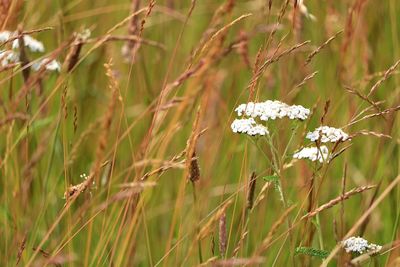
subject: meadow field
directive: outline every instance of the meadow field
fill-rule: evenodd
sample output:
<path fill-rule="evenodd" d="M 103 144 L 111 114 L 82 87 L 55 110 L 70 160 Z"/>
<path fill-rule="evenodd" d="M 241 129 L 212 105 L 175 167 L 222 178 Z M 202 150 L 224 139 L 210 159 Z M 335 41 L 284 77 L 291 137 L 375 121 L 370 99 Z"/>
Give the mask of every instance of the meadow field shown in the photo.
<path fill-rule="evenodd" d="M 400 105 L 400 1 L 393 0 L 102 0 L 0 0 L 0 266 L 376 266 L 400 266 L 400 149 L 400 121 L 397 115 Z"/>

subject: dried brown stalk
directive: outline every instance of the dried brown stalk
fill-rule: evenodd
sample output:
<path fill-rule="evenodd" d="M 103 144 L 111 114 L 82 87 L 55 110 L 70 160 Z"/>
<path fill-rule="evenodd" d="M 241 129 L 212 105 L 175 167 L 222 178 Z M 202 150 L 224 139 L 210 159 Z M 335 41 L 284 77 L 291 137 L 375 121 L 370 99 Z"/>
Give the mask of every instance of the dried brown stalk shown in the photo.
<path fill-rule="evenodd" d="M 399 60 L 387 70 L 382 78 L 376 82 L 370 90 L 370 91 L 367 96 L 368 97 L 372 95 L 376 90 L 384 81 L 388 79 L 388 78 L 394 71 L 399 65 L 400 64 L 400 60 Z"/>
<path fill-rule="evenodd" d="M 232 200 L 228 200 L 230 201 L 225 202 L 215 213 L 208 221 L 200 230 L 196 238 L 197 240 L 201 240 L 207 236 L 210 231 L 210 230 L 215 223 L 216 222 L 226 213 L 226 209 L 231 205 L 233 201 Z"/>
<path fill-rule="evenodd" d="M 213 266 L 227 266 L 225 267 L 232 266 L 249 266 L 247 265 L 254 266 L 259 266 L 259 265 L 264 263 L 265 259 L 266 258 L 260 257 L 254 257 L 250 258 L 234 258 L 223 260 L 217 260 L 212 262 Z"/>
<path fill-rule="evenodd" d="M 348 199 L 352 196 L 358 194 L 376 187 L 375 185 L 370 185 L 368 186 L 364 186 L 355 188 L 338 197 L 334 199 L 333 199 L 327 203 L 322 205 L 313 211 L 312 211 L 301 217 L 301 220 L 312 217 L 323 211 L 332 207 L 343 201 Z"/>
<path fill-rule="evenodd" d="M 370 136 L 374 136 L 380 138 L 387 138 L 391 139 L 392 137 L 392 136 L 381 133 L 365 130 L 362 130 L 357 132 L 356 132 L 351 135 L 350 138 L 351 138 L 361 135 Z"/>
<path fill-rule="evenodd" d="M 305 42 L 297 44 L 286 50 L 277 55 L 275 55 L 266 60 L 260 67 L 255 74 L 252 79 L 248 87 L 249 88 L 251 88 L 256 85 L 258 81 L 262 74 L 266 68 L 266 67 L 275 62 L 279 61 L 281 58 L 290 54 L 296 50 L 310 43 L 310 41 L 305 41 Z"/>
<path fill-rule="evenodd" d="M 0 30 L 3 30 L 9 28 L 15 28 L 15 26 L 17 22 L 19 12 L 23 5 L 24 1 L 20 0 L 0 0 Z"/>
<path fill-rule="evenodd" d="M 249 183 L 249 189 L 247 197 L 247 209 L 250 210 L 252 209 L 254 202 L 254 198 L 256 183 L 257 176 L 255 172 L 252 172 Z"/>
<path fill-rule="evenodd" d="M 295 88 L 297 88 L 301 87 L 306 84 L 309 80 L 313 79 L 314 77 L 318 72 L 319 71 L 316 71 L 312 73 L 304 78 L 300 83 L 295 86 Z"/>
<path fill-rule="evenodd" d="M 304 64 L 304 66 L 308 65 L 311 61 L 315 55 L 316 55 L 325 47 L 331 42 L 335 39 L 336 39 L 336 37 L 342 33 L 343 33 L 343 30 L 342 30 L 338 32 L 333 36 L 331 37 L 316 49 L 308 55 L 308 56 Z"/>
<path fill-rule="evenodd" d="M 5 125 L 13 121 L 18 119 L 19 120 L 25 121 L 29 119 L 29 115 L 24 113 L 19 112 L 15 112 L 17 113 L 7 114 L 4 119 L 0 120 L 0 128 L 1 128 Z"/>
<path fill-rule="evenodd" d="M 122 51 L 123 56 L 127 59 L 130 60 L 134 61 L 135 59 L 135 55 L 136 47 L 138 46 L 137 41 L 138 40 L 128 40 L 126 44 L 123 46 Z M 128 32 L 129 36 L 138 35 L 140 30 L 138 22 L 138 18 L 139 17 L 136 16 L 132 17 L 129 24 L 128 25 Z M 136 13 L 139 9 L 140 4 L 140 0 L 132 0 L 131 3 L 131 13 Z"/>
<path fill-rule="evenodd" d="M 193 182 L 194 182 L 200 179 L 200 170 L 198 166 L 198 162 L 195 154 L 197 141 L 199 137 L 199 133 L 200 131 L 199 127 L 202 115 L 201 112 L 201 106 L 200 106 L 197 111 L 195 120 L 194 121 L 192 126 L 192 130 L 185 149 L 186 153 L 186 169 L 188 174 L 188 178 Z"/>
<path fill-rule="evenodd" d="M 364 116 L 359 119 L 355 120 L 352 121 L 345 126 L 346 127 L 350 126 L 364 120 L 379 116 L 386 114 L 391 114 L 389 113 L 398 112 L 396 111 L 400 110 L 400 106 L 395 106 L 397 107 L 394 107 L 384 110 L 380 112 L 367 115 Z"/>
<path fill-rule="evenodd" d="M 22 255 L 22 254 L 24 251 L 26 247 L 27 235 L 25 234 L 21 243 L 21 244 L 18 249 L 16 264 L 15 263 L 16 267 L 19 263 L 21 259 Z"/>
<path fill-rule="evenodd" d="M 248 234 L 248 231 L 244 231 L 241 235 L 241 236 L 232 254 L 234 256 L 232 257 L 237 257 L 238 254 L 244 242 L 244 241 Z"/>
<path fill-rule="evenodd" d="M 224 212 L 220 218 L 219 221 L 219 251 L 222 257 L 224 257 L 226 253 L 227 245 L 227 241 L 226 222 L 226 212 Z"/>
<path fill-rule="evenodd" d="M 345 86 L 346 91 L 357 96 L 361 99 L 372 105 L 377 111 L 381 111 L 381 110 L 377 103 L 376 103 L 371 100 L 370 100 L 368 96 L 364 95 L 357 90 L 348 86 Z"/>

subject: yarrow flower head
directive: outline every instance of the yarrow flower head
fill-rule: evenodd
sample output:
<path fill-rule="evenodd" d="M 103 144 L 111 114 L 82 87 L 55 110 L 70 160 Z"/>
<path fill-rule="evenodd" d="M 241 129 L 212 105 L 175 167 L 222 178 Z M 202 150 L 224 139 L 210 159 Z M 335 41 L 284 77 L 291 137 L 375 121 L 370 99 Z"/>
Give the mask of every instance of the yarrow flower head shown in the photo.
<path fill-rule="evenodd" d="M 19 61 L 19 55 L 15 52 L 11 50 L 1 50 L 0 53 L 0 65 L 3 67 L 5 67 L 12 63 L 18 63 Z"/>
<path fill-rule="evenodd" d="M 24 35 L 23 37 L 24 45 L 29 48 L 32 52 L 43 52 L 45 51 L 43 43 L 39 41 L 28 35 Z M 19 40 L 17 39 L 13 41 L 12 46 L 13 49 L 18 49 L 19 47 Z"/>
<path fill-rule="evenodd" d="M 239 105 L 235 110 L 239 116 L 245 115 L 254 118 L 258 117 L 262 121 L 274 120 L 278 118 L 282 118 L 287 117 L 290 119 L 295 120 L 293 119 L 303 120 L 307 119 L 310 113 L 310 110 L 300 105 L 293 105 L 291 106 L 279 101 L 275 100 L 266 100 L 268 101 L 257 103 L 250 102 L 248 103 Z"/>
<path fill-rule="evenodd" d="M 1 31 L 0 34 L 0 42 L 2 42 L 2 43 L 6 42 L 11 38 L 12 34 L 12 32 L 8 31 Z"/>
<path fill-rule="evenodd" d="M 329 155 L 329 151 L 327 147 L 325 146 L 320 146 L 319 148 L 317 147 L 307 147 L 303 148 L 297 152 L 293 155 L 293 158 L 298 159 L 308 159 L 312 161 L 317 161 L 317 160 L 321 163 L 322 163 L 327 160 L 328 160 Z"/>
<path fill-rule="evenodd" d="M 360 237 L 351 237 L 341 242 L 342 243 L 342 247 L 346 250 L 347 253 L 355 253 L 362 254 L 367 252 L 371 252 L 375 253 L 379 252 L 382 248 L 382 246 L 371 243 L 367 243 L 369 242 L 367 240 Z"/>
<path fill-rule="evenodd" d="M 234 133 L 242 133 L 247 134 L 251 136 L 255 136 L 259 135 L 264 136 L 264 135 L 269 134 L 268 129 L 264 126 L 256 123 L 256 122 L 253 118 L 250 118 L 246 119 L 235 119 L 231 125 L 231 128 Z"/>
<path fill-rule="evenodd" d="M 43 52 L 45 51 L 43 43 L 24 33 L 23 37 L 24 45 L 29 48 L 32 52 Z M 0 33 L 0 42 L 4 43 L 13 39 L 12 44 L 12 48 L 14 49 L 18 49 L 19 47 L 19 42 L 18 38 L 15 38 L 18 36 L 18 32 L 2 31 Z"/>
<path fill-rule="evenodd" d="M 320 126 L 313 131 L 307 133 L 306 138 L 314 142 L 314 141 L 321 140 L 321 142 L 325 143 L 330 142 L 334 143 L 340 141 L 345 141 L 349 139 L 350 139 L 349 135 L 341 130 L 333 127 L 325 126 Z"/>
<path fill-rule="evenodd" d="M 60 72 L 61 70 L 61 66 L 59 62 L 53 59 L 54 60 L 51 60 L 47 58 L 43 58 L 43 59 L 36 62 L 32 65 L 32 69 L 36 71 L 37 71 L 44 66 L 46 70 L 51 71 L 55 71 Z"/>

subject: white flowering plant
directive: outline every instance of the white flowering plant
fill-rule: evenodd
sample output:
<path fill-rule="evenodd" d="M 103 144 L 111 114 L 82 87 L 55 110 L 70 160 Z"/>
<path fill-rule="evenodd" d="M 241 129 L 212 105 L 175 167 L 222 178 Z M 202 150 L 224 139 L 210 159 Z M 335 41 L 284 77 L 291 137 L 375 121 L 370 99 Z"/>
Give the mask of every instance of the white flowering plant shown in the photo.
<path fill-rule="evenodd" d="M 361 237 L 355 237 L 353 236 L 341 242 L 341 244 L 344 250 L 348 253 L 359 255 L 366 253 L 370 253 L 375 254 L 381 251 L 382 247 L 382 246 L 372 243 L 370 243 L 365 239 Z"/>
<path fill-rule="evenodd" d="M 24 46 L 32 53 L 45 53 L 45 48 L 43 43 L 27 34 L 24 34 L 20 37 L 18 31 L 0 31 L 0 45 L 5 46 L 10 44 L 8 49 L 0 50 L 0 66 L 3 68 L 7 68 L 12 67 L 15 65 L 20 65 L 23 60 L 20 54 L 20 39 L 22 38 Z M 39 71 L 43 67 L 46 71 L 57 72 L 61 72 L 61 64 L 57 60 L 53 59 L 43 58 L 39 58 L 41 59 L 34 60 L 32 64 L 32 69 L 35 71 Z"/>
<path fill-rule="evenodd" d="M 289 105 L 277 100 L 269 100 L 262 102 L 251 102 L 239 105 L 235 110 L 238 118 L 233 121 L 231 125 L 232 132 L 248 136 L 253 143 L 262 151 L 276 177 L 280 178 L 275 180 L 279 192 L 282 201 L 286 207 L 286 202 L 281 183 L 281 172 L 288 158 L 290 146 L 295 136 L 300 123 L 306 120 L 310 115 L 310 110 L 300 105 Z M 291 134 L 285 147 L 284 151 L 279 152 L 277 148 L 277 139 L 279 139 L 279 124 L 274 122 L 278 120 L 289 120 L 291 123 Z M 297 158 L 308 158 L 308 156 L 304 153 Z"/>

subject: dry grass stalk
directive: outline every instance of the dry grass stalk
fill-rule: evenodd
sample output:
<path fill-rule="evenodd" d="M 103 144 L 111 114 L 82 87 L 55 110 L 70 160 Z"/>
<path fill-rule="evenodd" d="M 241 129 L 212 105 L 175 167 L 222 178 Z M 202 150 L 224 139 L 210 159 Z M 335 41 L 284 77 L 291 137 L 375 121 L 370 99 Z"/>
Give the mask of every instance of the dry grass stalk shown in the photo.
<path fill-rule="evenodd" d="M 110 91 L 111 89 L 112 95 L 108 108 L 108 110 L 103 119 L 103 132 L 102 137 L 99 141 L 99 145 L 98 150 L 96 154 L 98 161 L 97 160 L 98 165 L 97 170 L 101 163 L 100 159 L 105 149 L 107 140 L 107 137 L 110 130 L 113 116 L 116 104 L 119 97 L 119 84 L 117 80 L 116 79 L 115 74 L 112 68 L 112 60 L 108 61 L 110 62 L 104 65 L 106 70 L 106 74 L 109 79 L 110 84 L 109 85 Z"/>
<path fill-rule="evenodd" d="M 207 236 L 209 234 L 215 223 L 215 222 L 219 221 L 222 216 L 226 213 L 226 209 L 231 205 L 233 201 L 232 200 L 228 200 L 230 201 L 225 202 L 215 213 L 200 230 L 196 238 L 197 240 L 201 240 Z"/>
<path fill-rule="evenodd" d="M 195 66 L 187 70 L 178 77 L 174 82 L 170 83 L 166 86 L 166 93 L 179 86 L 185 81 L 196 74 L 196 73 L 200 71 L 205 64 L 205 62 L 204 60 L 200 60 L 198 64 Z"/>
<path fill-rule="evenodd" d="M 29 119 L 29 115 L 25 113 L 17 112 L 14 113 L 5 115 L 5 118 L 1 120 L 0 121 L 0 129 L 7 124 L 13 121 L 19 119 L 17 120 L 25 121 Z"/>
<path fill-rule="evenodd" d="M 261 189 L 260 192 L 256 198 L 254 202 L 253 208 L 254 207 L 258 206 L 261 201 L 265 198 L 266 191 L 269 187 L 273 185 L 273 183 L 271 182 L 266 182 Z"/>
<path fill-rule="evenodd" d="M 363 77 L 358 81 L 353 83 L 353 87 L 354 86 L 370 82 L 372 80 L 375 78 L 380 77 L 385 75 L 387 71 L 381 71 L 377 72 L 367 75 Z M 394 71 L 390 74 L 393 75 L 397 74 L 396 75 L 400 74 L 400 71 Z"/>
<path fill-rule="evenodd" d="M 384 81 L 388 79 L 388 78 L 394 71 L 399 65 L 400 64 L 400 60 L 398 60 L 395 64 L 390 67 L 385 73 L 384 76 L 375 83 L 370 90 L 370 91 L 367 96 L 368 97 L 372 95 L 376 90 Z"/>
<path fill-rule="evenodd" d="M 244 231 L 241 236 L 232 254 L 234 256 L 232 257 L 237 257 L 238 254 L 240 250 L 241 249 L 245 239 L 246 239 L 247 236 L 249 232 L 248 231 Z"/>
<path fill-rule="evenodd" d="M 269 231 L 267 235 L 264 239 L 259 247 L 258 247 L 253 256 L 261 255 L 269 246 L 271 242 L 273 237 L 279 228 L 285 221 L 287 217 L 288 217 L 290 213 L 295 207 L 295 205 L 294 205 L 285 210 L 285 211 L 279 218 L 272 226 Z"/>
<path fill-rule="evenodd" d="M 375 189 L 373 194 L 369 201 L 368 205 L 368 209 L 373 204 L 377 197 L 382 184 L 382 180 L 380 180 L 376 188 Z M 362 236 L 363 236 L 371 219 L 371 216 L 368 216 L 365 221 L 361 224 L 359 233 L 361 237 Z"/>
<path fill-rule="evenodd" d="M 356 120 L 353 120 L 344 127 L 348 127 L 352 125 L 362 121 L 368 119 L 379 116 L 386 114 L 391 114 L 389 113 L 398 112 L 396 111 L 400 110 L 400 106 L 396 106 L 396 107 L 389 108 L 385 110 L 375 113 L 367 115 L 364 116 Z"/>
<path fill-rule="evenodd" d="M 301 220 L 312 217 L 323 211 L 332 207 L 340 203 L 345 200 L 349 199 L 352 196 L 358 194 L 376 187 L 375 185 L 371 185 L 367 186 L 364 186 L 355 188 L 338 197 L 334 199 L 333 199 L 327 203 L 322 205 L 313 211 L 312 211 L 301 217 Z"/>
<path fill-rule="evenodd" d="M 277 55 L 275 55 L 266 60 L 258 69 L 256 73 L 253 76 L 248 88 L 251 88 L 256 85 L 258 81 L 262 74 L 266 68 L 266 67 L 275 62 L 279 61 L 281 58 L 290 54 L 296 50 L 310 43 L 310 41 L 305 41 L 305 42 L 297 44 L 286 50 Z"/>
<path fill-rule="evenodd" d="M 177 106 L 183 102 L 189 100 L 189 97 L 174 97 L 164 103 L 159 108 L 160 111 L 164 110 L 168 110 L 169 109 Z M 153 103 L 153 109 L 152 107 L 151 112 L 155 112 L 156 110 Z"/>
<path fill-rule="evenodd" d="M 189 172 L 189 180 L 193 183 L 199 180 L 200 178 L 200 169 L 198 161 L 198 159 L 196 156 L 196 152 L 194 151 L 192 155 L 192 157 L 190 161 Z"/>
<path fill-rule="evenodd" d="M 3 30 L 9 28 L 14 28 L 16 23 L 17 23 L 18 15 L 23 5 L 24 1 L 20 0 L 0 0 L 0 30 Z"/>
<path fill-rule="evenodd" d="M 224 16 L 231 13 L 232 10 L 234 6 L 234 1 L 236 0 L 227 0 L 227 1 L 217 8 L 213 15 L 213 16 L 208 26 L 206 31 L 203 33 L 201 38 L 197 46 L 193 51 L 191 54 L 190 59 L 190 64 L 188 65 L 192 65 L 194 59 L 199 55 L 199 51 L 202 49 L 209 40 L 212 35 L 216 33 L 217 29 L 217 28 L 221 27 L 221 25 L 223 21 Z M 233 44 L 234 45 L 239 43 L 239 41 L 236 41 L 227 49 L 230 50 L 225 52 L 226 54 L 230 52 L 233 48 Z M 196 1 L 192 1 L 193 4 Z M 223 36 L 223 34 L 220 35 Z"/>
<path fill-rule="evenodd" d="M 248 45 L 249 41 L 249 37 L 247 33 L 244 31 L 240 31 L 239 34 L 239 39 L 238 37 L 239 42 L 234 46 L 236 48 L 237 52 L 241 57 L 245 65 L 250 69 L 251 69 L 251 66 L 249 56 L 249 49 Z"/>
<path fill-rule="evenodd" d="M 343 33 L 343 30 L 342 30 L 338 32 L 333 36 L 331 37 L 321 45 L 309 54 L 304 64 L 304 66 L 308 65 L 311 61 L 315 55 L 316 55 L 325 47 L 331 42 L 335 39 L 336 39 L 336 37 L 342 33 Z"/>
<path fill-rule="evenodd" d="M 143 33 L 144 27 L 146 20 L 150 15 L 155 5 L 155 0 L 150 0 L 149 3 L 146 14 L 142 20 L 139 28 L 137 17 L 133 17 L 131 20 L 128 31 L 129 35 L 133 36 L 134 35 L 138 35 L 139 39 L 141 38 Z M 129 60 L 133 62 L 135 62 L 137 53 L 140 47 L 141 43 L 141 42 L 130 40 L 123 49 L 123 55 Z M 139 8 L 140 2 L 140 0 L 132 0 L 131 9 L 132 7 L 132 13 L 136 13 Z"/>
<path fill-rule="evenodd" d="M 155 182 L 134 182 L 130 183 L 122 184 L 120 186 L 126 189 L 120 191 L 115 194 L 111 196 L 105 201 L 96 207 L 96 213 L 100 211 L 104 210 L 110 206 L 112 204 L 119 201 L 130 198 L 133 196 L 142 192 L 147 188 L 151 188 L 157 185 L 157 183 Z"/>
<path fill-rule="evenodd" d="M 253 207 L 254 202 L 254 198 L 256 183 L 257 176 L 255 172 L 252 172 L 249 183 L 249 189 L 247 197 L 247 207 L 245 207 L 249 210 L 251 210 Z"/>
<path fill-rule="evenodd" d="M 182 169 L 185 167 L 184 163 L 185 163 L 184 161 L 176 162 L 172 161 L 170 162 L 166 162 L 165 164 L 158 168 L 152 171 L 146 173 L 141 177 L 140 181 L 144 181 L 148 179 L 150 177 L 154 175 L 159 174 L 167 170 L 174 168 L 178 168 Z"/>
<path fill-rule="evenodd" d="M 219 250 L 221 257 L 225 257 L 227 246 L 227 241 L 226 222 L 226 212 L 224 212 L 220 218 L 219 221 Z"/>
<path fill-rule="evenodd" d="M 86 44 L 98 42 L 102 38 L 102 42 L 121 41 L 133 41 L 136 43 L 144 44 L 158 48 L 165 51 L 166 50 L 166 46 L 164 44 L 157 42 L 153 40 L 143 38 L 136 35 L 123 36 L 115 35 L 109 35 L 104 38 L 102 37 L 92 38 L 85 41 L 82 41 L 82 43 Z"/>
<path fill-rule="evenodd" d="M 324 125 L 324 122 L 329 110 L 330 104 L 330 100 L 328 100 L 325 102 L 323 115 L 321 116 L 320 123 L 322 125 Z M 319 139 L 318 142 L 320 141 Z"/>
<path fill-rule="evenodd" d="M 363 130 L 356 132 L 351 135 L 350 138 L 353 138 L 360 135 L 369 136 L 374 136 L 380 138 L 387 138 L 392 139 L 392 136 L 381 133 L 366 130 Z"/>
<path fill-rule="evenodd" d="M 25 234 L 21 243 L 21 244 L 18 249 L 17 258 L 15 266 L 17 266 L 19 264 L 20 260 L 21 260 L 22 254 L 24 251 L 26 247 L 27 235 Z"/>
<path fill-rule="evenodd" d="M 228 24 L 223 27 L 212 35 L 203 46 L 200 50 L 198 57 L 201 57 L 203 54 L 216 39 L 221 35 L 225 34 L 227 31 L 227 30 L 240 21 L 252 15 L 253 14 L 250 13 L 242 15 Z"/>
<path fill-rule="evenodd" d="M 364 95 L 357 90 L 348 86 L 345 86 L 345 89 L 352 94 L 356 95 L 357 96 L 361 99 L 372 105 L 377 111 L 381 111 L 381 110 L 377 103 L 373 102 L 374 101 L 370 100 L 368 96 Z"/>
<path fill-rule="evenodd" d="M 362 264 L 368 262 L 366 261 L 370 261 L 372 257 L 377 256 L 377 253 L 373 251 L 362 254 L 362 255 L 359 256 L 354 258 L 349 262 L 350 266 L 362 266 Z M 379 251 L 378 255 L 382 255 L 400 246 L 400 240 L 396 240 L 392 242 L 393 243 L 383 245 L 381 250 Z"/>
<path fill-rule="evenodd" d="M 200 106 L 197 111 L 195 120 L 194 120 L 191 133 L 189 139 L 188 139 L 185 151 L 186 155 L 186 168 L 188 176 L 189 179 L 193 182 L 199 180 L 200 176 L 200 170 L 198 166 L 198 162 L 195 154 L 197 141 L 199 137 L 199 133 L 200 129 L 199 128 L 202 115 L 201 112 L 201 106 Z"/>
<path fill-rule="evenodd" d="M 234 258 L 223 260 L 217 260 L 212 262 L 212 265 L 215 266 L 248 266 L 248 265 L 252 266 L 256 266 L 264 263 L 265 259 L 266 258 L 260 257 L 253 257 L 251 258 Z"/>
<path fill-rule="evenodd" d="M 101 122 L 101 120 L 99 119 L 89 125 L 82 133 L 79 138 L 75 141 L 73 146 L 69 154 L 68 164 L 67 166 L 71 165 L 76 159 L 78 155 L 79 147 L 80 149 L 82 144 L 87 138 L 87 137 L 95 131 Z"/>
<path fill-rule="evenodd" d="M 22 72 L 25 84 L 26 83 L 27 83 L 29 78 L 30 72 L 29 58 L 28 58 L 26 50 L 25 45 L 24 39 L 22 34 L 22 27 L 21 24 L 18 28 L 18 32 L 19 38 L 18 37 L 19 51 L 19 59 L 21 62 Z"/>
<path fill-rule="evenodd" d="M 319 71 L 316 71 L 312 73 L 311 74 L 306 76 L 300 83 L 295 86 L 295 88 L 297 88 L 301 87 L 306 84 L 309 80 L 313 79 L 314 77 L 318 72 Z"/>
<path fill-rule="evenodd" d="M 42 32 L 45 31 L 52 30 L 55 28 L 51 27 L 45 27 L 43 28 L 36 29 L 32 30 L 29 30 L 25 31 L 17 32 L 17 34 L 12 36 L 5 41 L 1 43 L 0 42 L 0 47 L 1 47 L 18 39 L 24 36 L 25 35 L 30 35 L 36 33 Z"/>
<path fill-rule="evenodd" d="M 119 187 L 125 188 L 134 189 L 141 191 L 145 188 L 148 187 L 153 187 L 158 184 L 157 183 L 153 181 L 149 181 L 151 182 L 133 182 L 120 184 Z"/>
<path fill-rule="evenodd" d="M 124 45 L 122 49 L 122 53 L 125 58 L 125 59 L 130 60 L 135 61 L 135 55 L 134 55 L 136 48 L 137 44 L 137 40 L 128 40 L 126 44 Z M 139 26 L 138 22 L 138 18 L 139 17 L 136 16 L 132 17 L 129 24 L 128 25 L 128 32 L 129 36 L 139 35 L 138 34 L 140 29 Z M 136 13 L 139 9 L 140 4 L 140 0 L 132 0 L 131 3 L 131 13 Z"/>
<path fill-rule="evenodd" d="M 363 224 L 366 219 L 368 219 L 373 210 L 378 206 L 393 189 L 400 181 L 400 175 L 398 175 L 385 189 L 370 206 L 357 221 L 347 233 L 343 238 L 344 239 L 345 239 L 353 235 L 359 227 Z M 328 257 L 325 259 L 321 265 L 323 267 L 327 267 L 328 264 L 332 259 L 338 252 L 341 246 L 337 245 L 336 246 L 336 247 L 332 249 Z"/>
<path fill-rule="evenodd" d="M 77 197 L 88 188 L 91 187 L 94 181 L 98 184 L 99 171 L 102 165 L 102 159 L 104 152 L 106 148 L 108 137 L 110 130 L 113 116 L 119 95 L 119 86 L 114 73 L 112 69 L 112 60 L 110 60 L 109 63 L 104 64 L 105 70 L 110 82 L 109 87 L 112 92 L 112 96 L 107 111 L 103 117 L 102 122 L 102 129 L 101 134 L 99 138 L 99 144 L 96 153 L 96 159 L 94 164 L 91 170 L 90 174 L 86 180 L 78 185 L 69 187 L 65 195 L 67 202 L 71 198 L 75 199 Z"/>
<path fill-rule="evenodd" d="M 35 75 L 30 75 L 28 80 L 25 82 L 19 91 L 15 98 L 11 103 L 11 110 L 14 111 L 16 110 L 23 99 L 26 99 L 27 95 L 35 88 L 35 85 L 39 84 L 42 79 L 46 73 L 46 71 L 45 66 L 42 66 L 37 72 Z M 59 47 L 50 54 L 47 58 L 50 61 L 54 59 L 68 47 L 69 41 L 67 41 L 59 46 Z M 33 64 L 30 61 L 29 65 L 24 67 L 23 69 Z"/>
<path fill-rule="evenodd" d="M 72 71 L 76 64 L 78 63 L 80 54 L 83 44 L 80 39 L 81 38 L 77 36 L 73 42 L 73 43 L 68 53 L 64 62 L 64 66 L 66 66 L 68 72 Z"/>
<path fill-rule="evenodd" d="M 212 257 L 208 259 L 204 262 L 196 266 L 201 267 L 210 266 L 211 264 L 211 267 L 213 263 L 217 260 L 218 260 L 219 257 L 217 256 L 213 256 L 215 257 Z"/>

